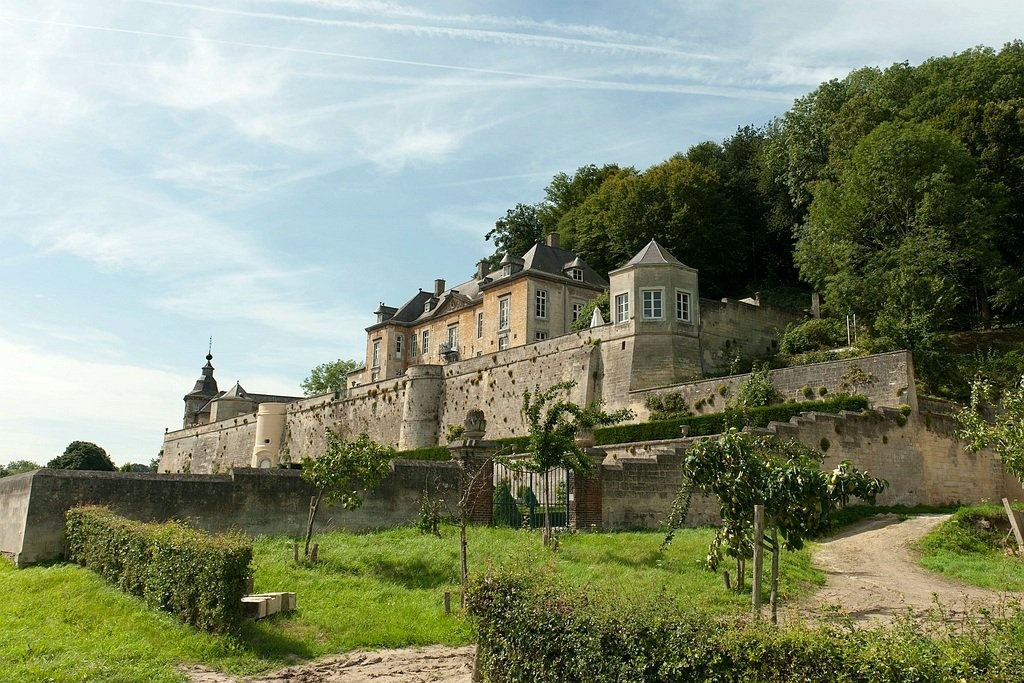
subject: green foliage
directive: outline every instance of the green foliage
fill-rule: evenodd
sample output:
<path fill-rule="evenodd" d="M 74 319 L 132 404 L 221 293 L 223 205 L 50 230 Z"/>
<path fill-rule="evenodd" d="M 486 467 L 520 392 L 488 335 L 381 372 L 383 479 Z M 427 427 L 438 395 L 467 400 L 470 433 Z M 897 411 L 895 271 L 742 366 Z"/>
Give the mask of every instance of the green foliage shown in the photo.
<path fill-rule="evenodd" d="M 476 579 L 469 595 L 468 608 L 475 621 L 486 675 L 494 683 L 619 683 L 623 681 L 755 681 L 763 683 L 788 683 L 792 681 L 842 681 L 848 683 L 896 683 L 946 681 L 1010 683 L 1019 680 L 1020 671 L 1014 656 L 1024 635 L 1024 613 L 968 623 L 954 630 L 935 622 L 924 628 L 909 620 L 897 620 L 893 626 L 868 627 L 813 625 L 799 622 L 780 628 L 708 615 L 676 602 L 679 596 L 658 592 L 639 598 L 627 609 L 610 609 L 592 599 L 587 591 L 568 588 L 524 572 L 496 571 Z"/>
<path fill-rule="evenodd" d="M 310 375 L 301 382 L 301 387 L 305 396 L 316 396 L 331 393 L 338 393 L 342 396 L 346 395 L 347 388 L 346 375 L 360 366 L 356 360 L 347 360 L 337 359 L 336 361 L 323 363 L 315 367 L 310 371 Z"/>
<path fill-rule="evenodd" d="M 26 460 L 15 460 L 5 465 L 0 465 L 0 477 L 4 477 L 31 471 L 40 468 L 39 464 Z"/>
<path fill-rule="evenodd" d="M 509 479 L 502 479 L 495 486 L 492 499 L 492 524 L 497 527 L 507 527 L 518 528 L 521 523 L 521 517 L 516 499 L 511 494 Z"/>
<path fill-rule="evenodd" d="M 237 631 L 243 617 L 241 599 L 250 576 L 251 542 L 240 533 L 213 537 L 179 522 L 157 524 L 136 522 L 116 516 L 107 508 L 90 506 L 70 509 L 66 516 L 66 546 L 69 559 L 96 572 L 125 592 L 142 597 L 149 605 L 172 613 L 186 623 L 211 632 Z"/>
<path fill-rule="evenodd" d="M 774 386 L 771 376 L 771 370 L 767 364 L 762 364 L 753 370 L 748 378 L 741 383 L 733 400 L 729 405 L 735 408 L 751 408 L 767 406 L 778 400 L 779 396 Z"/>
<path fill-rule="evenodd" d="M 445 431 L 445 437 L 447 442 L 450 443 L 462 439 L 465 433 L 465 428 L 463 425 L 447 424 Z"/>
<path fill-rule="evenodd" d="M 104 449 L 94 443 L 81 441 L 73 441 L 67 447 L 62 455 L 55 458 L 47 463 L 47 467 L 57 469 L 116 471 L 116 467 Z"/>
<path fill-rule="evenodd" d="M 692 415 L 685 396 L 677 392 L 665 394 L 649 395 L 645 400 L 645 405 L 650 412 L 651 421 L 671 420 Z"/>
<path fill-rule="evenodd" d="M 983 414 L 983 406 L 994 401 L 993 386 L 984 379 L 978 379 L 972 386 L 970 406 L 956 415 L 960 426 L 958 436 L 965 441 L 965 447 L 970 452 L 976 452 L 987 446 L 991 447 L 1000 459 L 1005 469 L 1019 480 L 1024 481 L 1024 375 L 1016 386 L 1003 392 L 994 420 L 988 423 Z"/>
<path fill-rule="evenodd" d="M 602 445 L 679 438 L 681 434 L 681 427 L 687 426 L 689 436 L 699 436 L 719 434 L 725 431 L 728 426 L 764 426 L 773 421 L 784 422 L 803 412 L 814 411 L 828 413 L 837 413 L 844 410 L 859 412 L 868 408 L 868 400 L 862 396 L 837 396 L 829 400 L 774 405 L 754 408 L 740 412 L 717 413 L 680 418 L 666 421 L 657 421 L 600 428 L 594 431 L 596 445 Z"/>
<path fill-rule="evenodd" d="M 579 331 L 589 328 L 595 307 L 600 309 L 603 319 L 607 322 L 611 321 L 609 294 L 607 289 L 597 296 L 589 300 L 583 307 L 576 321 L 572 323 L 572 330 Z"/>
<path fill-rule="evenodd" d="M 513 208 L 508 210 L 503 218 L 497 220 L 494 228 L 485 235 L 485 240 L 489 241 L 493 240 L 496 248 L 495 254 L 488 260 L 490 267 L 497 268 L 503 256 L 507 255 L 516 258 L 523 256 L 537 241 L 542 241 L 544 237 L 544 231 L 539 218 L 536 206 L 520 203 Z"/>
<path fill-rule="evenodd" d="M 788 324 L 780 343 L 780 353 L 791 355 L 814 351 L 830 350 L 845 344 L 847 340 L 845 322 L 835 318 L 813 318 L 801 322 Z"/>

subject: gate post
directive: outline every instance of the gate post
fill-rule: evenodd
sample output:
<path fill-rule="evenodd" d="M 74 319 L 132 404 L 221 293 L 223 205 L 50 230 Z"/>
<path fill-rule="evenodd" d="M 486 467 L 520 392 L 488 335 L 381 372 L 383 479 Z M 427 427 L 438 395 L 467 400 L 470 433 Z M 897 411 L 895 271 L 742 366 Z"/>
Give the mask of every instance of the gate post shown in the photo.
<path fill-rule="evenodd" d="M 449 444 L 452 460 L 460 466 L 460 486 L 468 490 L 460 490 L 459 495 L 466 503 L 469 520 L 474 523 L 492 524 L 493 519 L 494 466 L 493 458 L 498 449 L 498 444 L 492 441 L 483 440 L 487 423 L 481 410 L 469 410 L 464 423 L 464 438 Z"/>
<path fill-rule="evenodd" d="M 603 468 L 602 464 L 606 454 L 603 449 L 595 448 L 586 448 L 585 452 L 595 466 L 592 476 L 586 477 L 571 471 L 569 473 L 569 484 L 571 495 L 569 506 L 569 527 L 576 530 L 586 530 L 591 528 L 602 529 L 603 524 L 602 503 L 603 475 Z"/>

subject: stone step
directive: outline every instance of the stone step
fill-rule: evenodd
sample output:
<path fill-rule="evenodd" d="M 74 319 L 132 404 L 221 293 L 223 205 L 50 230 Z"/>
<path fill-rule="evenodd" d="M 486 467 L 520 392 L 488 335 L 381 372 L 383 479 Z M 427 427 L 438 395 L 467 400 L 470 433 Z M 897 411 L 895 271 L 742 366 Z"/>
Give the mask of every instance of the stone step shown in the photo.
<path fill-rule="evenodd" d="M 248 618 L 261 619 L 279 612 L 288 612 L 296 609 L 296 594 L 292 592 L 272 592 L 247 595 L 242 598 L 243 608 Z"/>

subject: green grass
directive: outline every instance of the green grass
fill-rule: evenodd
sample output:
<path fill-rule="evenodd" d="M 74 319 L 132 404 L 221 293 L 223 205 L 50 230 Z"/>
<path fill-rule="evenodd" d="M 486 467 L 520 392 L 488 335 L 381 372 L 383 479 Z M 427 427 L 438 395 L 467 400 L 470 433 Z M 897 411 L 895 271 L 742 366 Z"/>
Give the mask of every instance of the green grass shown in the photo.
<path fill-rule="evenodd" d="M 297 592 L 298 611 L 247 625 L 237 638 L 213 636 L 189 628 L 104 583 L 97 575 L 76 566 L 61 564 L 18 570 L 0 561 L 0 589 L 5 597 L 0 610 L 0 680 L 107 681 L 182 681 L 177 664 L 198 662 L 218 670 L 247 675 L 327 654 L 355 649 L 473 642 L 471 625 L 460 615 L 443 613 L 443 592 L 451 590 L 453 606 L 458 606 L 458 535 L 455 527 L 445 527 L 440 539 L 406 528 L 369 534 L 336 533 L 318 536 L 321 562 L 313 566 L 295 566 L 290 538 L 258 538 L 254 544 L 255 590 Z M 472 527 L 469 538 L 470 572 L 481 572 L 492 566 L 520 565 L 539 572 L 549 570 L 569 585 L 584 587 L 599 600 L 628 606 L 637 596 L 657 594 L 721 614 L 746 610 L 751 596 L 725 591 L 721 576 L 701 569 L 712 531 L 706 529 L 680 531 L 667 551 L 659 552 L 660 532 L 561 535 L 559 552 L 543 549 L 538 532 Z M 822 575 L 811 568 L 808 553 L 783 553 L 783 596 L 796 595 L 806 584 L 822 582 Z"/>
<path fill-rule="evenodd" d="M 917 545 L 921 552 L 920 565 L 964 583 L 995 590 L 1024 591 L 1024 559 L 1012 554 L 1005 540 L 1010 526 L 1002 505 L 987 504 L 959 508 L 953 516 L 919 541 Z M 1009 543 L 1015 543 L 1011 535 Z"/>

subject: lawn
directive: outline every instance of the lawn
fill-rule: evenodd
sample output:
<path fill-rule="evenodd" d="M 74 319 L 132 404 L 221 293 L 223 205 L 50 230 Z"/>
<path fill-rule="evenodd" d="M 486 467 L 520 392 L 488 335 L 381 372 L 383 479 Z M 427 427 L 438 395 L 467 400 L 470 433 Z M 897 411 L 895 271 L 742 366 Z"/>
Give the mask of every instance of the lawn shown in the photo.
<path fill-rule="evenodd" d="M 407 528 L 369 534 L 337 533 L 319 536 L 321 562 L 313 566 L 295 566 L 290 538 L 258 538 L 254 544 L 255 590 L 297 592 L 298 612 L 248 624 L 238 638 L 218 637 L 194 631 L 109 586 L 91 572 L 71 565 L 59 564 L 18 570 L 0 562 L 0 589 L 6 597 L 0 611 L 0 680 L 107 681 L 181 681 L 176 664 L 196 661 L 216 669 L 246 675 L 322 655 L 355 649 L 434 644 L 465 644 L 473 641 L 471 625 L 458 612 L 458 536 L 456 528 L 444 527 L 441 539 Z M 470 572 L 482 572 L 489 567 L 516 564 L 540 571 L 547 567 L 569 585 L 586 587 L 596 598 L 629 607 L 635 597 L 657 591 L 679 602 L 720 613 L 747 609 L 750 595 L 726 592 L 720 575 L 708 573 L 701 566 L 712 533 L 708 530 L 681 531 L 666 552 L 658 551 L 662 536 L 655 532 L 562 535 L 557 553 L 542 548 L 539 533 L 475 527 L 470 530 Z M 783 595 L 793 595 L 808 583 L 820 583 L 822 575 L 811 568 L 807 553 L 783 554 Z M 451 590 L 454 614 L 444 614 L 443 592 Z"/>
<path fill-rule="evenodd" d="M 1009 523 L 1002 505 L 986 504 L 959 508 L 952 517 L 919 541 L 918 547 L 921 552 L 920 563 L 926 568 L 967 584 L 1002 591 L 1024 591 L 1024 559 L 1012 553 L 1013 537 L 1007 538 Z"/>

